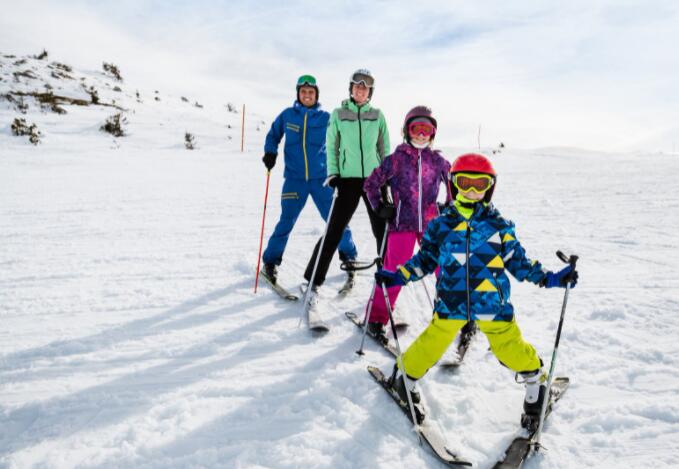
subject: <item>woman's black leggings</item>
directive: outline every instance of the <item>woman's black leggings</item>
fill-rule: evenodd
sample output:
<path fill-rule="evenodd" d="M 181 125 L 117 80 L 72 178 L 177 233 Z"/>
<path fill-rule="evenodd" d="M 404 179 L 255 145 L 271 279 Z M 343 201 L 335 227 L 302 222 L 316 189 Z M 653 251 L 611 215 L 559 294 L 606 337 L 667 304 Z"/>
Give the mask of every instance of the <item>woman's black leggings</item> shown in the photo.
<path fill-rule="evenodd" d="M 361 197 L 366 205 L 373 234 L 376 241 L 376 248 L 378 256 L 384 234 L 386 220 L 379 218 L 371 207 L 363 188 L 365 178 L 340 178 L 337 185 L 337 197 L 328 224 L 327 231 L 313 285 L 323 285 L 334 254 L 338 247 L 343 232 L 349 223 L 358 206 Z M 322 237 L 316 244 L 312 255 L 305 270 L 304 278 L 310 282 Z"/>

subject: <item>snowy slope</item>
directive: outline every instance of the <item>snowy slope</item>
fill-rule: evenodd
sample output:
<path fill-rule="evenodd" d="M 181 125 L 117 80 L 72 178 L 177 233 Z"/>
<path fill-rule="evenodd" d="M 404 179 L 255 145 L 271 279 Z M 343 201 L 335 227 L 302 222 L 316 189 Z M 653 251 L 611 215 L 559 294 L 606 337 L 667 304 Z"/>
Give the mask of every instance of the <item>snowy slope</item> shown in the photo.
<path fill-rule="evenodd" d="M 9 133 L 9 122 L 20 114 L 0 100 L 0 467 L 343 467 L 436 467 L 436 461 L 419 446 L 405 419 L 364 371 L 369 363 L 389 370 L 392 360 L 368 342 L 366 357 L 355 355 L 361 337 L 343 315 L 346 310 L 360 311 L 369 295 L 371 276 L 362 274 L 352 296 L 340 301 L 334 294 L 344 278 L 335 262 L 322 293 L 321 308 L 333 331 L 318 339 L 299 326 L 300 305 L 285 303 L 265 288 L 253 294 L 265 175 L 260 159 L 264 133 L 272 116 L 248 119 L 246 152 L 239 153 L 239 115 L 227 111 L 223 103 L 205 103 L 202 110 L 177 98 L 140 90 L 143 103 L 137 103 L 134 89 L 123 82 L 117 103 L 128 110 L 129 136 L 115 139 L 97 130 L 110 108 L 66 106 L 65 116 L 31 109 L 25 116 L 44 132 L 43 144 L 35 146 Z M 529 461 L 526 467 L 676 467 L 679 454 L 679 348 L 673 335 L 679 326 L 678 186 L 679 158 L 660 154 L 610 154 L 555 149 L 535 151 L 507 151 L 493 158 L 500 175 L 495 202 L 517 225 L 517 231 L 530 255 L 557 269 L 556 248 L 581 255 L 581 281 L 570 297 L 557 373 L 570 376 L 573 384 L 546 427 L 542 442 L 550 449 Z M 516 432 L 524 391 L 487 351 L 487 341 L 478 339 L 457 375 L 434 368 L 421 383 L 422 394 L 452 447 L 479 467 L 490 467 Z M 547 361 L 550 356 L 563 293 L 514 283 L 514 300 L 521 329 Z M 294 230 L 280 275 L 284 285 L 295 287 L 323 225 L 310 205 Z M 421 284 L 406 287 L 397 308 L 413 324 L 401 343 L 406 346 L 427 323 L 430 313 Z M 352 224 L 361 259 L 374 256 L 367 218 L 362 207 Z M 282 168 L 277 165 L 271 179 L 267 232 L 271 232 L 278 215 Z M 104 89 L 115 83 L 93 71 L 76 73 Z M 196 133 L 199 151 L 182 148 L 184 131 Z M 1 94 L 18 84 L 6 79 L 10 63 L 3 58 Z M 110 102 L 116 92 L 100 91 L 101 99 Z M 443 149 L 451 160 L 461 149 Z"/>

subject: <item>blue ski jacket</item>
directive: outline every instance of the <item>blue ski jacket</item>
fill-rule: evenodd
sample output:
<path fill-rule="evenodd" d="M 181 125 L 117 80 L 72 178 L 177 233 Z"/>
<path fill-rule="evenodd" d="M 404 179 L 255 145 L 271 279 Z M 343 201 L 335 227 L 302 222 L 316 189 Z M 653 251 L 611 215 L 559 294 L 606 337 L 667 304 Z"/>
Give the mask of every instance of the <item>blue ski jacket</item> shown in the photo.
<path fill-rule="evenodd" d="M 514 223 L 503 218 L 494 206 L 478 203 L 468 221 L 452 206 L 447 207 L 442 215 L 430 222 L 424 234 L 420 249 L 403 267 L 410 275 L 409 280 L 417 280 L 441 267 L 437 285 L 437 298 L 433 311 L 442 319 L 512 321 L 514 314 L 510 299 L 510 282 L 505 272 L 509 271 L 518 281 L 526 280 L 538 284 L 547 275 L 539 262 L 530 260 L 516 237 Z"/>
<path fill-rule="evenodd" d="M 325 142 L 328 123 L 330 115 L 320 107 L 319 103 L 308 109 L 296 100 L 294 105 L 281 112 L 272 124 L 265 141 L 265 152 L 277 154 L 280 141 L 285 136 L 284 152 L 285 164 L 284 177 L 289 178 L 309 180 L 327 177 L 327 160 Z"/>

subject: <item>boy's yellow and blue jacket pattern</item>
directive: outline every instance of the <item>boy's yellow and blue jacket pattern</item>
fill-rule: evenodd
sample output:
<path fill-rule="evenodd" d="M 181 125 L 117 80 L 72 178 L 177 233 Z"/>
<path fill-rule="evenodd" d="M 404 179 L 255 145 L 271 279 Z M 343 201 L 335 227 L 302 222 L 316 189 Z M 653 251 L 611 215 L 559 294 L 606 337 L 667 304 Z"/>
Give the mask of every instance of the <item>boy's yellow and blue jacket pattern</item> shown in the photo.
<path fill-rule="evenodd" d="M 512 321 L 514 313 L 510 300 L 510 283 L 506 271 L 510 272 L 519 281 L 527 280 L 537 284 L 545 277 L 546 273 L 539 262 L 530 260 L 516 237 L 514 223 L 503 218 L 493 205 L 475 204 L 471 217 L 466 219 L 452 206 L 447 207 L 442 215 L 430 222 L 423 237 L 420 249 L 402 268 L 408 280 L 416 280 L 433 272 L 439 265 L 441 269 L 437 284 L 437 299 L 434 306 L 434 312 L 443 319 Z"/>

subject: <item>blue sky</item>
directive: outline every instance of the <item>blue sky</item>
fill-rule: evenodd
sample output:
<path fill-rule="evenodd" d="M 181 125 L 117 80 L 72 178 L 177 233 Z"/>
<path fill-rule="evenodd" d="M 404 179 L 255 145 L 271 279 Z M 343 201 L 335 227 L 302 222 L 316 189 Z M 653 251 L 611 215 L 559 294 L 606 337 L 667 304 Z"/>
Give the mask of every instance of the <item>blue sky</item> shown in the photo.
<path fill-rule="evenodd" d="M 484 1 L 478 2 L 432 0 L 422 4 L 409 1 L 338 2 L 298 1 L 122 1 L 114 3 L 81 0 L 12 2 L 1 0 L 3 12 L 14 12 L 0 17 L 0 52 L 32 53 L 44 46 L 58 59 L 80 66 L 99 68 L 102 60 L 115 62 L 124 70 L 129 82 L 184 94 L 196 93 L 234 102 L 242 101 L 271 119 L 294 98 L 294 80 L 303 73 L 315 74 L 321 84 L 321 101 L 329 110 L 346 96 L 348 77 L 355 68 L 370 68 L 378 79 L 373 103 L 384 110 L 392 133 L 397 134 L 404 114 L 415 104 L 431 105 L 440 122 L 439 144 L 474 147 L 478 128 L 482 126 L 482 143 L 489 146 L 501 141 L 515 147 L 574 146 L 596 149 L 670 151 L 674 141 L 679 148 L 679 59 L 674 46 L 679 42 L 679 8 L 674 1 Z"/>

